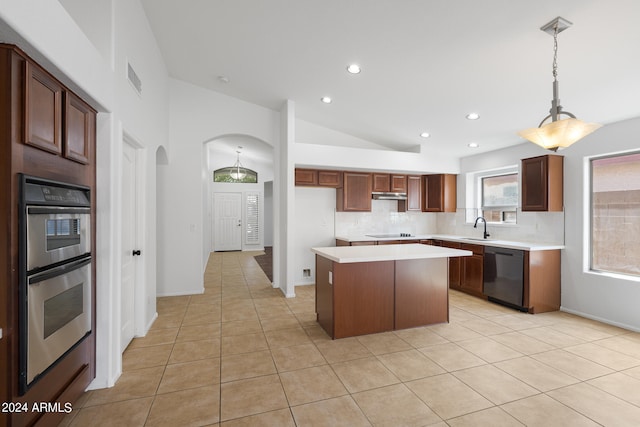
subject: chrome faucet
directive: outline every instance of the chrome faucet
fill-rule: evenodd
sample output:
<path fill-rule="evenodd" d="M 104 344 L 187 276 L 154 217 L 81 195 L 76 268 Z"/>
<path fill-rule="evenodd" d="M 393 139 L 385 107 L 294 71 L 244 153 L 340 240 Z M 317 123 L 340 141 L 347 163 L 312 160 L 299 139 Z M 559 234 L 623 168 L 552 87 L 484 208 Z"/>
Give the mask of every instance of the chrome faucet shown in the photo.
<path fill-rule="evenodd" d="M 484 230 L 483 235 L 484 239 L 487 239 L 490 235 L 487 231 L 487 222 L 485 218 L 481 216 L 479 217 L 477 217 L 474 224 L 474 228 L 477 228 L 477 224 L 479 220 L 482 220 L 484 223 Z"/>

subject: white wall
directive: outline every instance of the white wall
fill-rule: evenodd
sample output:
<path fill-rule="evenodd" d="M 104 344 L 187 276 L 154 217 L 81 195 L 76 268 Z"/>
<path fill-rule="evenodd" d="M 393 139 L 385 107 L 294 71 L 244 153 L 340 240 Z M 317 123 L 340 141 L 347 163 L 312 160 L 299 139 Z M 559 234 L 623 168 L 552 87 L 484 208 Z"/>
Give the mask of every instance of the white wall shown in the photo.
<path fill-rule="evenodd" d="M 273 181 L 269 181 L 264 183 L 264 245 L 267 246 L 273 247 L 273 231 L 274 227 L 273 204 Z"/>
<path fill-rule="evenodd" d="M 572 220 L 566 221 L 565 236 L 566 249 L 562 253 L 562 309 L 574 313 L 635 330 L 640 332 L 640 311 L 637 306 L 640 299 L 640 280 L 631 280 L 618 278 L 610 275 L 587 272 L 588 258 L 588 231 L 584 213 L 589 211 L 588 199 L 584 195 L 590 191 L 585 177 L 589 157 L 609 153 L 631 150 L 639 150 L 640 118 L 629 120 L 607 125 L 561 153 L 565 155 L 564 168 L 564 192 L 566 216 Z"/>
<path fill-rule="evenodd" d="M 209 255 L 203 252 L 205 231 L 203 227 L 208 200 L 209 177 L 206 142 L 225 135 L 245 135 L 259 139 L 273 146 L 277 144 L 279 136 L 279 113 L 274 111 L 183 82 L 170 79 L 170 92 L 169 137 L 171 142 L 169 153 L 170 164 L 161 168 L 159 174 L 164 190 L 159 194 L 160 218 L 162 225 L 164 246 L 158 248 L 158 295 L 172 295 L 202 293 L 203 289 L 203 272 Z"/>
<path fill-rule="evenodd" d="M 296 214 L 294 247 L 290 250 L 294 253 L 294 281 L 295 285 L 315 284 L 315 256 L 309 249 L 313 247 L 335 246 L 334 227 L 334 218 L 336 202 L 336 190 L 329 188 L 314 188 L 297 186 L 295 190 L 295 210 Z M 304 277 L 303 269 L 310 269 L 310 277 Z"/>

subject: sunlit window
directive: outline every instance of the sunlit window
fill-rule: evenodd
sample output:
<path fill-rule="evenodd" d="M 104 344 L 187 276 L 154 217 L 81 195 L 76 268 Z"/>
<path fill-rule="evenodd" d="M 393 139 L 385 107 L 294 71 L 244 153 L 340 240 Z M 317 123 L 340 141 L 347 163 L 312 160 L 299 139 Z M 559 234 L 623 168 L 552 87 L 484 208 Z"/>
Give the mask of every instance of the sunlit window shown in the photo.
<path fill-rule="evenodd" d="M 480 178 L 481 205 L 479 213 L 489 222 L 500 223 L 515 223 L 519 196 L 518 189 L 518 173 L 505 174 L 490 176 L 484 176 Z"/>
<path fill-rule="evenodd" d="M 640 153 L 628 154 L 604 157 L 591 160 L 591 270 L 604 271 L 636 276 L 640 276 Z"/>

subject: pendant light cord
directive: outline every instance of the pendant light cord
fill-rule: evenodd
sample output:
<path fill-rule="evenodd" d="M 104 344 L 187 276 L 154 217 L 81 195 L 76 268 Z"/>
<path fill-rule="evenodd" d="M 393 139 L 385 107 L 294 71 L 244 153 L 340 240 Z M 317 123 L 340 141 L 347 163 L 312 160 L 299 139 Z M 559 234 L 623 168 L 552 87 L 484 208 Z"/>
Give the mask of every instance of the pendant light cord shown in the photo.
<path fill-rule="evenodd" d="M 554 79 L 554 81 L 557 81 L 557 58 L 558 44 L 557 40 L 558 30 L 558 26 L 557 22 L 554 28 L 554 47 L 553 68 L 553 72 L 552 72 Z"/>

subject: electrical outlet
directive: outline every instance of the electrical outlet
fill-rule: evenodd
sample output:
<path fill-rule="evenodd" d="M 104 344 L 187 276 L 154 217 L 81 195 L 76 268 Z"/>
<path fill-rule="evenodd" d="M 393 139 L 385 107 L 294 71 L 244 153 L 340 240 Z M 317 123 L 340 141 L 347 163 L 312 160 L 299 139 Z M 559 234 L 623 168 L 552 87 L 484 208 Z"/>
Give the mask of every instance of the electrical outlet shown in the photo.
<path fill-rule="evenodd" d="M 303 269 L 303 277 L 311 277 L 310 269 L 306 268 L 308 269 Z"/>

